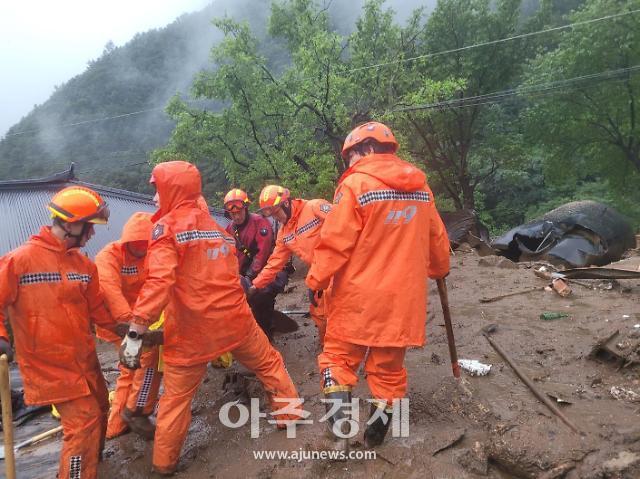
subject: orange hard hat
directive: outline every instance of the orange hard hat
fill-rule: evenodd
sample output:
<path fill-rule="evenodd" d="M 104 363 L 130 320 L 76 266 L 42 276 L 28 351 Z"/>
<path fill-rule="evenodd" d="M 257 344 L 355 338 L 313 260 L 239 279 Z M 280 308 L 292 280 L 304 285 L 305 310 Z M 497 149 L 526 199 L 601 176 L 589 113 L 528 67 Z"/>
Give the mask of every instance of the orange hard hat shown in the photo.
<path fill-rule="evenodd" d="M 347 160 L 347 151 L 368 139 L 372 139 L 382 144 L 393 145 L 393 152 L 397 151 L 399 145 L 392 132 L 387 126 L 379 122 L 369 122 L 359 126 L 352 130 L 345 140 L 341 153 L 342 157 Z"/>
<path fill-rule="evenodd" d="M 224 201 L 224 206 L 225 210 L 230 211 L 237 211 L 244 208 L 247 208 L 251 202 L 246 192 L 240 189 L 234 188 L 228 192 L 225 196 Z"/>
<path fill-rule="evenodd" d="M 290 196 L 289 190 L 281 186 L 275 185 L 266 185 L 262 190 L 260 194 L 260 209 L 261 211 L 267 208 L 271 208 L 279 206 L 284 202 L 288 200 Z"/>
<path fill-rule="evenodd" d="M 98 193 L 89 188 L 78 186 L 71 186 L 63 189 L 54 195 L 48 206 L 53 218 L 59 218 L 69 223 L 82 222 L 88 222 L 98 224 L 106 224 L 109 217 L 109 210 L 107 204 Z"/>

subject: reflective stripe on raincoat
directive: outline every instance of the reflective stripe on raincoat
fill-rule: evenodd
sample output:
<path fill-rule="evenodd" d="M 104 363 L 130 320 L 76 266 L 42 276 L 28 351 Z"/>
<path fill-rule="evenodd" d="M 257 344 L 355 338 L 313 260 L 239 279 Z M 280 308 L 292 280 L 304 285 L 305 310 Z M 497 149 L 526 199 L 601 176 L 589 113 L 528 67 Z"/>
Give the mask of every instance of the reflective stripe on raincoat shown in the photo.
<path fill-rule="evenodd" d="M 272 282 L 276 276 L 285 266 L 291 255 L 295 254 L 306 264 L 311 264 L 314 249 L 320 238 L 320 230 L 327 215 L 331 210 L 330 203 L 322 199 L 307 200 L 293 199 L 291 203 L 291 216 L 286 224 L 281 227 L 277 236 L 275 248 L 265 266 L 260 273 L 253 281 L 253 285 L 257 288 L 263 288 Z"/>
<path fill-rule="evenodd" d="M 115 322 L 105 307 L 100 289 L 95 265 L 76 248 L 67 250 L 62 241 L 53 235 L 49 227 L 43 227 L 38 235 L 34 235 L 22 246 L 0 259 L 0 337 L 7 337 L 3 311 L 6 306 L 12 327 L 17 357 L 24 383 L 25 401 L 33 405 L 59 403 L 91 394 L 87 378 L 99 368 L 96 354 L 92 323 L 111 329 L 115 328 Z"/>

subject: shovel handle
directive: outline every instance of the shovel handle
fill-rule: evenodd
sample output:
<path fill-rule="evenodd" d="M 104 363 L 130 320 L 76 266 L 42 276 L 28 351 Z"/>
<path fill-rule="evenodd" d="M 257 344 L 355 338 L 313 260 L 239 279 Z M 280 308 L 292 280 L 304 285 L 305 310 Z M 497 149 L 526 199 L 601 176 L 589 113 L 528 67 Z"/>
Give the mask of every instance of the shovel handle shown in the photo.
<path fill-rule="evenodd" d="M 20 443 L 15 446 L 15 450 L 17 450 L 54 435 L 59 432 L 60 432 L 64 429 L 61 425 L 54 428 L 39 434 L 28 439 Z"/>
<path fill-rule="evenodd" d="M 0 356 L 0 399 L 2 407 L 2 418 L 4 442 L 4 454 L 6 475 L 7 479 L 16 479 L 15 458 L 13 444 L 13 424 L 9 367 L 8 357 L 4 354 Z"/>
<path fill-rule="evenodd" d="M 451 363 L 453 376 L 458 379 L 460 378 L 460 367 L 459 367 L 454 335 L 453 331 L 446 284 L 445 279 L 441 278 L 436 280 L 444 317 Z"/>

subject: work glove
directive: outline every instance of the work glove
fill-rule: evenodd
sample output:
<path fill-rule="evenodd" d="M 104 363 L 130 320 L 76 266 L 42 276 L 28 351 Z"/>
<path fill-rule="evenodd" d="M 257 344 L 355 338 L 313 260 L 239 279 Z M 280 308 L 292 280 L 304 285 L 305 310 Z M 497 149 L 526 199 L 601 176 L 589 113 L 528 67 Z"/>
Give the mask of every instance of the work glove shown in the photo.
<path fill-rule="evenodd" d="M 130 369 L 136 369 L 140 368 L 140 359 L 143 343 L 142 335 L 132 330 L 130 330 L 125 337 L 121 344 L 119 355 L 120 363 Z"/>
<path fill-rule="evenodd" d="M 164 344 L 163 330 L 149 330 L 142 335 L 142 342 L 143 346 L 147 347 L 151 347 L 160 345 Z"/>
<path fill-rule="evenodd" d="M 258 289 L 254 286 L 252 284 L 246 291 L 246 295 L 248 299 L 250 299 L 258 293 Z"/>
<path fill-rule="evenodd" d="M 242 276 L 240 277 L 242 288 L 243 286 L 244 293 L 248 295 L 249 291 L 252 286 L 252 284 L 251 279 L 246 276 Z"/>
<path fill-rule="evenodd" d="M 125 337 L 129 329 L 129 323 L 125 322 L 121 322 L 116 325 L 115 332 L 115 334 L 121 338 Z"/>
<path fill-rule="evenodd" d="M 316 296 L 318 300 L 319 299 L 321 298 L 323 294 L 323 290 L 313 291 L 315 290 L 309 289 L 308 290 L 308 296 L 310 304 L 317 308 L 318 304 L 316 300 Z"/>
<path fill-rule="evenodd" d="M 0 355 L 4 354 L 6 355 L 9 362 L 13 361 L 13 351 L 11 345 L 9 341 L 3 338 L 0 338 Z"/>

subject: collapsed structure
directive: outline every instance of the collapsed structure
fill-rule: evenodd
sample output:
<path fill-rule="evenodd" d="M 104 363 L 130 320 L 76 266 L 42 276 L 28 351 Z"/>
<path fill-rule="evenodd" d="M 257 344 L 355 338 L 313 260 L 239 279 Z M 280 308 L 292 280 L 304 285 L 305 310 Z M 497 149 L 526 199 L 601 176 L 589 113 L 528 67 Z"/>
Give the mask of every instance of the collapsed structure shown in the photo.
<path fill-rule="evenodd" d="M 635 246 L 634 234 L 630 223 L 620 214 L 609 206 L 593 201 L 578 201 L 565 204 L 547 213 L 540 218 L 514 228 L 496 239 L 491 244 L 498 254 L 515 261 L 522 261 L 544 259 L 550 262 L 575 267 L 594 265 L 604 265 L 620 259 L 626 250 Z"/>

